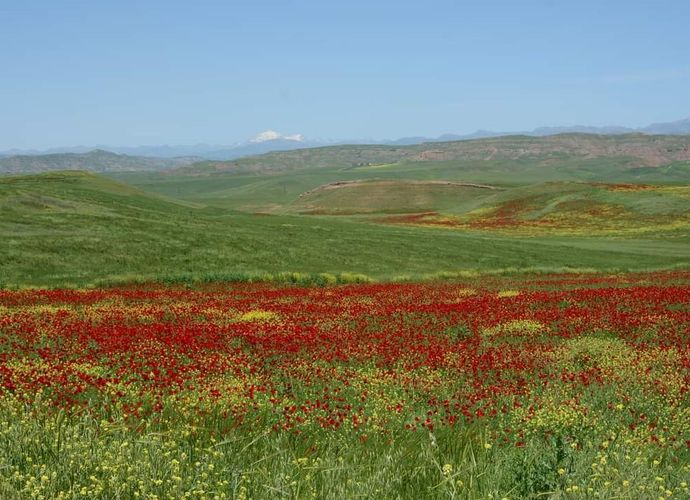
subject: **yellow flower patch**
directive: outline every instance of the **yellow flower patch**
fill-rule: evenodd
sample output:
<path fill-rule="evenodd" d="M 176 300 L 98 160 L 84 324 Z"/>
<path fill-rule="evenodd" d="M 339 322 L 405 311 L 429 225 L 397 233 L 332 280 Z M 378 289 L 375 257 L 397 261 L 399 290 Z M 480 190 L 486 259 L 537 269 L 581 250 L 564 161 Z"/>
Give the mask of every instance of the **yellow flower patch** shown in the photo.
<path fill-rule="evenodd" d="M 243 322 L 270 323 L 279 321 L 280 315 L 274 312 L 265 310 L 251 310 L 240 315 L 237 319 L 238 321 Z"/>
<path fill-rule="evenodd" d="M 519 319 L 506 322 L 483 330 L 481 334 L 485 337 L 493 337 L 499 335 L 507 335 L 528 336 L 537 335 L 545 332 L 549 329 L 544 324 L 536 320 L 524 319 Z"/>

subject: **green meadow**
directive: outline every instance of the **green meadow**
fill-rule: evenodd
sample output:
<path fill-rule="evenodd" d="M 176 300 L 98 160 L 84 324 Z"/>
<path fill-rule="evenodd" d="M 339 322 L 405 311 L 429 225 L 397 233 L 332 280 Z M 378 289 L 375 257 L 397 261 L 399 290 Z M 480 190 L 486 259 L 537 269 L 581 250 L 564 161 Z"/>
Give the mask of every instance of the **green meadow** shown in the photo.
<path fill-rule="evenodd" d="M 367 280 L 409 280 L 464 274 L 566 271 L 612 272 L 686 267 L 690 260 L 688 164 L 671 165 L 637 176 L 627 160 L 605 158 L 580 162 L 567 158 L 559 162 L 498 161 L 410 162 L 328 167 L 306 163 L 303 167 L 269 172 L 204 170 L 102 175 L 79 172 L 61 172 L 0 178 L 0 231 L 4 238 L 0 251 L 0 283 L 4 286 L 82 286 L 133 281 L 213 281 L 263 279 L 305 282 Z M 430 213 L 415 223 L 400 223 L 396 215 Z M 642 189 L 626 189 L 630 181 L 646 186 Z"/>
<path fill-rule="evenodd" d="M 0 288 L 10 289 L 0 311 L 6 342 L 8 387 L 27 386 L 4 393 L 0 410 L 1 498 L 438 498 L 592 498 L 655 498 L 651 493 L 681 498 L 688 493 L 687 449 L 676 436 L 687 436 L 687 406 L 682 381 L 687 272 L 631 275 L 625 272 L 687 269 L 690 265 L 690 168 L 684 163 L 642 168 L 635 159 L 554 157 L 510 160 L 397 161 L 377 147 L 366 161 L 352 161 L 341 147 L 327 152 L 275 154 L 224 165 L 203 164 L 171 171 L 98 174 L 73 170 L 0 178 Z M 326 430 L 308 418 L 294 433 L 274 426 L 277 417 L 332 395 L 372 419 L 364 434 L 352 426 Z M 465 389 L 493 392 L 512 383 L 521 396 L 497 398 L 497 418 L 469 404 L 467 425 L 408 428 L 431 417 L 430 403 L 472 401 Z M 124 402 L 143 397 L 145 413 L 153 402 L 147 389 L 198 357 L 173 394 L 158 400 L 161 410 L 135 416 Z M 225 282 L 266 281 L 307 285 L 427 281 L 435 282 L 328 288 L 231 284 Z M 226 411 L 247 396 L 254 420 L 229 419 Z M 56 400 L 73 389 L 84 405 L 55 412 Z M 227 399 L 213 399 L 193 382 L 195 370 L 208 369 L 208 389 Z M 333 338 L 332 349 L 309 351 L 308 339 Z M 286 375 L 276 372 L 273 392 L 261 388 L 282 358 Z M 649 418 L 665 423 L 661 431 L 629 425 Z M 422 402 L 397 414 L 391 401 Z M 106 366 L 114 359 L 126 364 L 117 374 Z M 90 294 L 106 296 L 87 306 L 80 301 Z M 99 288 L 25 292 L 31 288 Z M 380 343 L 361 349 L 367 334 Z M 359 351 L 374 354 L 370 361 L 357 361 Z M 539 372 L 526 395 L 522 384 Z M 213 296 L 214 290 L 229 294 L 226 301 Z M 441 289 L 448 295 L 427 303 Z M 678 403 L 667 402 L 668 394 L 679 395 Z M 129 283 L 147 284 L 132 293 Z M 405 364 L 427 359 L 414 369 Z M 283 321 L 288 312 L 300 320 Z"/>

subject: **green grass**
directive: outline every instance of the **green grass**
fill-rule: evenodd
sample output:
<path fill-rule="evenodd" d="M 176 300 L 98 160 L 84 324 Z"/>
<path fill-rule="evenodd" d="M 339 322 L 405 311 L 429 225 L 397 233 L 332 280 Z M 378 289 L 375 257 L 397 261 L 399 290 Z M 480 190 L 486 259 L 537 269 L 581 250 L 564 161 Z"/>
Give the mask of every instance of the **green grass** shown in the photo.
<path fill-rule="evenodd" d="M 615 442 L 604 454 L 612 465 L 603 465 L 607 473 L 599 479 L 591 464 L 601 462 L 600 444 L 610 437 L 605 434 L 590 437 L 582 449 L 560 458 L 553 443 L 535 439 L 525 448 L 485 448 L 486 436 L 482 425 L 446 428 L 427 433 L 415 433 L 405 430 L 379 435 L 372 433 L 364 444 L 355 432 L 314 433 L 301 437 L 285 433 L 252 433 L 245 429 L 226 431 L 221 419 L 206 418 L 202 426 L 191 428 L 181 419 L 169 416 L 161 423 L 146 420 L 136 429 L 129 429 L 125 420 L 115 414 L 110 422 L 85 415 L 37 414 L 35 405 L 30 415 L 26 409 L 1 408 L 0 459 L 14 476 L 0 483 L 0 495 L 9 500 L 24 498 L 82 498 L 104 496 L 110 498 L 160 497 L 223 498 L 427 498 L 431 499 L 522 498 L 543 498 L 550 493 L 561 498 L 587 498 L 587 486 L 593 486 L 605 498 L 650 498 L 656 484 L 650 473 L 665 477 L 665 487 L 674 489 L 679 496 L 686 494 L 687 466 L 670 466 L 677 458 L 673 452 Z M 564 496 L 575 486 L 583 495 Z M 620 479 L 610 486 L 610 479 L 629 478 L 625 487 Z M 567 476 L 558 473 L 567 466 Z M 625 457 L 634 454 L 635 463 Z M 652 462 L 664 464 L 653 468 Z"/>
<path fill-rule="evenodd" d="M 638 167 L 628 158 L 586 159 L 555 155 L 550 158 L 390 162 L 395 150 L 373 147 L 371 165 L 350 165 L 348 157 L 321 156 L 317 163 L 300 167 L 300 153 L 292 153 L 290 168 L 267 175 L 248 168 L 240 172 L 195 175 L 153 174 L 116 175 L 130 185 L 93 174 L 66 172 L 0 179 L 0 287 L 92 286 L 151 281 L 178 283 L 263 280 L 315 285 L 386 280 L 455 279 L 487 274 L 553 273 L 567 271 L 610 272 L 689 267 L 690 239 L 686 226 L 657 232 L 654 221 L 687 218 L 689 165 L 680 163 L 658 168 Z M 687 494 L 687 452 L 661 451 L 652 444 L 641 446 L 618 437 L 609 447 L 610 427 L 626 428 L 623 416 L 584 435 L 580 448 L 564 448 L 559 440 L 529 439 L 524 448 L 489 445 L 485 423 L 414 433 L 400 429 L 384 434 L 371 433 L 365 443 L 354 432 L 266 433 L 261 426 L 227 429 L 227 420 L 218 415 L 190 416 L 185 402 L 135 424 L 115 408 L 110 414 L 62 413 L 37 394 L 35 402 L 4 399 L 0 409 L 0 465 L 4 469 L 0 498 L 53 497 L 68 491 L 67 497 L 109 495 L 116 498 L 223 494 L 237 498 L 295 497 L 344 498 L 448 498 L 529 497 L 550 492 L 563 498 L 587 498 L 587 486 L 610 498 L 647 497 L 660 475 L 678 495 Z M 624 228 L 644 228 L 647 232 L 588 231 L 605 224 L 593 217 L 578 235 L 548 231 L 472 230 L 380 224 L 372 215 L 427 210 L 466 218 L 514 203 L 522 208 L 515 215 L 526 222 L 558 217 L 574 220 L 568 208 L 615 207 Z M 582 395 L 587 405 L 610 417 L 614 395 L 598 388 Z M 637 191 L 612 190 L 581 181 L 658 183 L 654 189 Z M 439 180 L 487 183 L 501 187 L 495 191 L 405 182 Z M 300 194 L 341 180 L 370 180 L 351 188 Z M 313 208 L 352 216 L 298 215 Z M 603 483 L 611 477 L 628 478 L 629 485 Z M 531 323 L 519 322 L 510 326 L 530 327 Z"/>
<path fill-rule="evenodd" d="M 384 180 L 370 180 L 335 186 L 329 185 L 304 193 L 287 208 L 298 213 L 345 214 L 395 213 L 434 211 L 464 212 L 480 204 L 482 200 L 492 195 L 495 191 L 485 187 L 463 185 L 459 183 L 442 183 L 438 181 Z"/>
<path fill-rule="evenodd" d="M 274 276 L 284 272 L 297 272 L 309 275 L 353 273 L 363 274 L 381 281 L 403 275 L 411 278 L 443 272 L 471 271 L 488 272 L 525 270 L 544 271 L 571 268 L 602 270 L 636 270 L 685 266 L 690 257 L 687 235 L 666 240 L 542 236 L 538 238 L 427 228 L 389 226 L 358 220 L 309 216 L 261 216 L 179 201 L 147 193 L 100 176 L 78 173 L 36 175 L 0 179 L 0 232 L 4 238 L 0 250 L 0 282 L 5 286 L 39 286 L 84 285 L 103 280 L 115 281 L 157 279 L 212 280 L 235 276 Z"/>
<path fill-rule="evenodd" d="M 536 236 L 547 234 L 585 234 L 601 236 L 624 235 L 630 236 L 643 235 L 648 238 L 685 238 L 690 230 L 690 186 L 681 186 L 585 183 L 581 182 L 549 182 L 503 190 L 482 198 L 475 208 L 448 220 L 457 222 L 458 227 L 491 227 L 507 234 L 529 234 Z"/>
<path fill-rule="evenodd" d="M 689 180 L 690 170 L 678 163 L 646 170 L 645 181 L 657 181 L 651 189 L 636 190 L 609 184 L 639 182 L 633 158 L 606 158 L 584 159 L 563 155 L 548 160 L 522 159 L 431 161 L 347 167 L 317 167 L 306 165 L 301 169 L 271 173 L 233 172 L 210 173 L 202 175 L 133 174 L 122 178 L 147 190 L 209 206 L 254 213 L 355 216 L 437 212 L 441 215 L 434 220 L 421 221 L 426 224 L 466 231 L 479 228 L 498 230 L 500 234 L 542 237 L 550 235 L 619 236 L 653 239 L 687 239 L 690 227 L 689 211 L 690 193 L 687 182 L 677 182 L 684 176 Z M 494 190 L 441 185 L 437 182 L 470 182 L 494 185 Z M 506 219 L 507 214 L 517 224 L 494 223 L 496 218 Z M 335 189 L 324 189 L 335 182 L 350 182 Z"/>
<path fill-rule="evenodd" d="M 139 430 L 130 430 L 120 416 L 114 415 L 110 423 L 87 416 L 47 415 L 39 419 L 17 408 L 3 408 L 0 412 L 0 421 L 7 422 L 0 437 L 0 457 L 6 467 L 23 471 L 14 480 L 0 482 L 0 494 L 6 499 L 34 497 L 57 498 L 60 492 L 71 492 L 65 498 L 97 496 L 104 493 L 122 498 L 152 495 L 182 497 L 189 491 L 194 498 L 224 493 L 224 498 L 265 498 L 278 496 L 286 498 L 348 498 L 367 497 L 388 498 L 415 495 L 419 498 L 444 498 L 454 489 L 462 499 L 475 494 L 510 490 L 510 470 L 500 472 L 505 461 L 493 461 L 489 452 L 483 448 L 481 428 L 477 426 L 463 432 L 443 430 L 435 436 L 401 431 L 394 436 L 373 436 L 363 444 L 355 432 L 341 432 L 334 436 L 323 433 L 302 438 L 286 433 L 251 433 L 245 429 L 227 432 L 221 419 L 208 418 L 191 432 L 183 420 L 171 415 L 161 423 L 143 422 Z M 450 462 L 457 463 L 451 482 L 444 477 L 442 466 Z M 495 482 L 500 476 L 504 478 L 501 484 Z M 223 439 L 213 439 L 215 432 Z"/>
<path fill-rule="evenodd" d="M 374 180 L 456 181 L 490 184 L 504 188 L 533 185 L 548 182 L 576 181 L 617 183 L 622 182 L 687 185 L 690 180 L 690 163 L 676 163 L 663 167 L 636 168 L 637 160 L 629 158 L 584 158 L 566 156 L 562 158 L 538 159 L 528 158 L 518 159 L 431 161 L 386 164 L 385 168 L 344 166 L 339 163 L 315 166 L 307 164 L 284 171 L 276 164 L 270 173 L 240 170 L 220 172 L 202 170 L 195 175 L 180 175 L 187 170 L 175 173 L 142 173 L 110 174 L 114 178 L 139 187 L 150 192 L 155 192 L 172 198 L 189 200 L 199 203 L 251 212 L 289 213 L 302 193 L 313 190 L 323 185 L 339 181 Z"/>

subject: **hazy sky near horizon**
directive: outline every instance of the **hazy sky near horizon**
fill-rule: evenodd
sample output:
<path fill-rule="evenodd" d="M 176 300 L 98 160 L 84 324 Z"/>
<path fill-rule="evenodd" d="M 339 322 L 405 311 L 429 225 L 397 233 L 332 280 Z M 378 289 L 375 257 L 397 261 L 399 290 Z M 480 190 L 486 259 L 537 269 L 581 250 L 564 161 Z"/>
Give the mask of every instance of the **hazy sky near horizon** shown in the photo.
<path fill-rule="evenodd" d="M 509 1 L 262 1 L 62 1 L 2 0 L 0 6 L 0 149 L 106 144 L 111 145 L 234 143 L 268 129 L 315 138 L 396 138 L 405 136 L 471 132 L 477 129 L 524 130 L 547 125 L 641 125 L 690 117 L 690 4 L 687 0 Z"/>

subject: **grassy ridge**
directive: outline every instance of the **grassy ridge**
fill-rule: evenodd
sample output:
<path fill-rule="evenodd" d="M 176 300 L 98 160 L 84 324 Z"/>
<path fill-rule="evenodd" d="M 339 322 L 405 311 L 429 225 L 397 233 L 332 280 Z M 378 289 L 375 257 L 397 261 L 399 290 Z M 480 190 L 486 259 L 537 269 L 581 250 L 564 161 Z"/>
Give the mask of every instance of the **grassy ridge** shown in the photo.
<path fill-rule="evenodd" d="M 565 154 L 536 161 L 532 158 L 480 160 L 426 161 L 326 167 L 307 163 L 300 169 L 284 172 L 278 167 L 271 174 L 251 172 L 218 172 L 192 176 L 168 175 L 129 175 L 122 178 L 147 190 L 205 205 L 254 213 L 355 216 L 439 212 L 420 219 L 376 217 L 379 222 L 409 223 L 463 230 L 488 230 L 502 234 L 541 237 L 548 235 L 619 236 L 661 239 L 687 240 L 690 224 L 690 188 L 690 164 L 677 162 L 661 167 L 634 167 L 635 159 L 621 157 L 583 158 Z M 492 190 L 457 186 L 453 183 L 487 183 L 498 189 Z"/>
<path fill-rule="evenodd" d="M 546 182 L 581 181 L 590 182 L 668 184 L 687 185 L 690 180 L 690 163 L 677 162 L 661 167 L 637 167 L 634 158 L 582 158 L 565 156 L 561 158 L 538 161 L 531 159 L 518 159 L 433 161 L 377 164 L 369 166 L 341 166 L 337 164 L 316 168 L 307 164 L 290 171 L 271 170 L 269 174 L 244 171 L 230 171 L 218 172 L 208 171 L 192 176 L 163 173 L 140 173 L 112 174 L 114 178 L 152 192 L 179 199 L 250 212 L 288 213 L 292 211 L 291 205 L 297 202 L 301 194 L 333 182 L 362 180 L 425 181 L 446 181 L 484 183 L 506 188 L 531 185 Z"/>
<path fill-rule="evenodd" d="M 323 273 L 361 273 L 377 280 L 463 270 L 486 271 L 509 268 L 541 270 L 575 268 L 640 270 L 685 265 L 688 261 L 688 238 L 663 241 L 644 239 L 601 239 L 565 237 L 522 238 L 479 232 L 456 232 L 432 228 L 386 226 L 354 220 L 343 220 L 325 217 L 263 216 L 239 213 L 216 207 L 204 207 L 147 194 L 137 189 L 92 174 L 67 173 L 7 178 L 0 181 L 0 232 L 4 236 L 0 250 L 0 283 L 6 285 L 83 285 L 101 280 L 150 279 L 161 277 L 205 280 L 236 275 L 251 276 L 280 272 Z"/>
<path fill-rule="evenodd" d="M 594 159 L 606 159 L 630 167 L 655 167 L 669 164 L 675 161 L 690 161 L 689 147 L 690 138 L 686 136 L 648 136 L 637 134 L 618 135 L 563 134 L 547 137 L 510 136 L 460 141 L 425 143 L 405 146 L 387 145 L 344 145 L 276 152 L 223 162 L 202 162 L 180 169 L 179 173 L 183 175 L 202 175 L 217 171 L 268 173 L 296 171 L 306 168 L 316 169 L 329 168 L 350 168 L 360 166 L 375 166 L 392 163 L 435 163 L 440 161 L 461 162 L 475 161 L 484 162 L 527 162 L 533 165 L 547 167 L 552 164 L 567 161 L 586 161 Z"/>
<path fill-rule="evenodd" d="M 381 181 L 372 180 L 336 185 L 327 185 L 302 194 L 299 198 L 289 205 L 289 210 L 309 214 L 334 214 L 403 213 L 436 210 L 464 212 L 478 206 L 483 199 L 490 197 L 496 190 L 492 188 L 478 185 L 467 185 L 458 183 L 435 181 L 385 180 Z"/>
<path fill-rule="evenodd" d="M 611 184 L 550 182 L 498 191 L 477 199 L 472 203 L 458 201 L 450 206 L 437 205 L 442 213 L 429 212 L 407 216 L 389 216 L 378 219 L 385 222 L 424 225 L 432 225 L 459 230 L 491 230 L 502 234 L 540 236 L 547 234 L 556 235 L 580 235 L 644 237 L 658 239 L 686 239 L 690 228 L 690 186 L 659 186 L 628 184 Z"/>
<path fill-rule="evenodd" d="M 7 174 L 35 173 L 52 171 L 73 170 L 84 170 L 98 172 L 142 171 L 151 170 L 168 169 L 190 164 L 195 162 L 196 158 L 158 158 L 117 154 L 102 150 L 94 150 L 86 153 L 68 153 L 25 155 L 18 155 L 0 158 L 0 175 Z"/>

